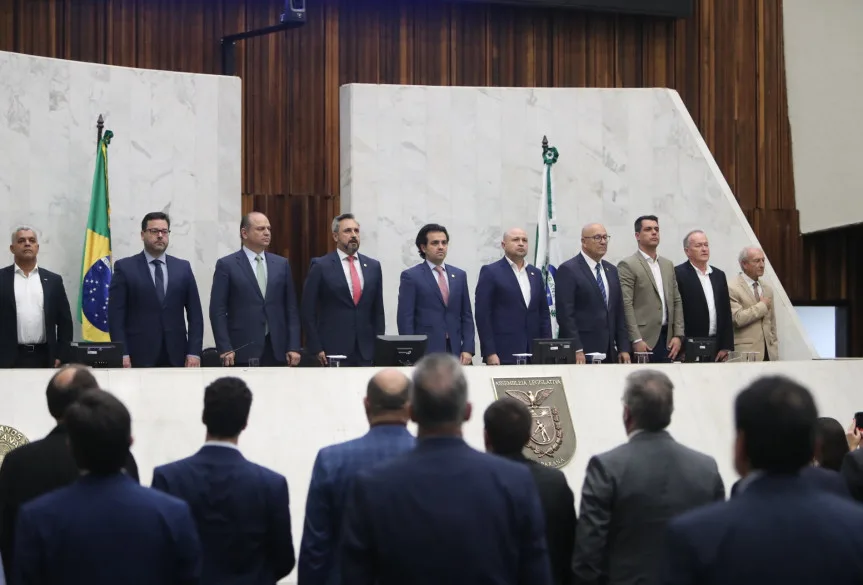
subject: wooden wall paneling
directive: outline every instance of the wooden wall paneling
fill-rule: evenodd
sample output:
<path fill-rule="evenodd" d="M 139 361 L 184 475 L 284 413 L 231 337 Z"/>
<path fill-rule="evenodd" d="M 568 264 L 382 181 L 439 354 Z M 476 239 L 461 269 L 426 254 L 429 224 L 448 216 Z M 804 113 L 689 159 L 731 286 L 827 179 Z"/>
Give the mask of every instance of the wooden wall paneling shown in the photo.
<path fill-rule="evenodd" d="M 728 179 L 734 185 L 736 197 L 743 208 L 756 208 L 759 184 L 758 177 L 758 128 L 757 124 L 758 84 L 753 81 L 745 84 L 736 80 L 757 80 L 758 71 L 757 18 L 757 4 L 751 0 L 745 0 L 737 4 L 735 28 L 735 68 L 733 72 L 735 83 L 731 84 L 734 89 L 734 101 L 733 114 L 736 125 L 735 156 L 736 166 L 735 176 Z"/>
<path fill-rule="evenodd" d="M 450 4 L 436 0 L 417 0 L 410 3 L 413 7 L 414 20 L 412 24 L 414 43 L 412 69 L 413 67 L 412 83 L 420 85 L 447 85 L 450 74 L 450 12 L 452 8 Z M 348 3 L 352 0 L 343 0 Z"/>
<path fill-rule="evenodd" d="M 591 13 L 587 15 L 588 64 L 587 79 L 588 87 L 610 88 L 615 86 L 615 77 L 614 73 L 615 61 L 614 17 L 608 15 Z"/>
<path fill-rule="evenodd" d="M 449 79 L 447 85 L 462 86 L 489 86 L 490 82 L 488 28 L 488 14 L 491 8 L 485 4 L 454 4 L 451 9 L 450 64 Z M 534 45 L 532 37 L 527 32 L 523 35 L 515 35 L 516 43 L 522 42 L 522 54 L 516 49 L 516 68 L 526 67 L 523 62 L 531 57 Z M 529 52 L 525 56 L 524 51 Z"/>
<path fill-rule="evenodd" d="M 752 0 L 714 0 L 712 5 L 711 26 L 711 47 L 712 51 L 705 77 L 711 80 L 710 86 L 711 100 L 706 125 L 712 129 L 712 139 L 711 150 L 719 166 L 726 177 L 730 177 L 730 182 L 736 186 L 737 163 L 736 156 L 737 122 L 734 115 L 735 84 L 728 81 L 735 79 L 736 43 L 735 36 L 719 32 L 735 30 L 737 12 L 741 3 Z"/>
<path fill-rule="evenodd" d="M 553 78 L 555 87 L 587 87 L 587 32 L 586 27 L 587 21 L 585 13 L 575 11 L 567 11 L 551 14 L 552 32 Z"/>
<path fill-rule="evenodd" d="M 715 108 L 716 104 L 714 67 L 715 63 L 715 38 L 714 3 L 724 4 L 732 0 L 702 0 L 696 4 L 699 8 L 696 12 L 697 20 L 700 30 L 701 44 L 698 63 L 700 86 L 698 90 L 699 104 L 697 123 L 706 143 L 713 153 L 716 137 Z"/>
<path fill-rule="evenodd" d="M 620 88 L 637 87 L 644 87 L 644 74 L 645 70 L 642 57 L 644 42 L 644 30 L 650 28 L 644 18 L 628 15 L 616 17 L 614 30 L 615 50 L 615 64 L 614 68 L 615 86 Z"/>
<path fill-rule="evenodd" d="M 339 60 L 341 52 L 339 11 L 336 5 L 329 3 L 324 6 L 324 68 L 323 73 L 325 157 L 326 164 L 321 165 L 325 168 L 324 193 L 331 194 L 339 193 L 340 187 L 340 166 L 331 162 L 338 161 L 340 156 L 340 104 L 339 100 L 340 86 L 340 73 Z M 404 66 L 409 69 L 408 65 Z"/>

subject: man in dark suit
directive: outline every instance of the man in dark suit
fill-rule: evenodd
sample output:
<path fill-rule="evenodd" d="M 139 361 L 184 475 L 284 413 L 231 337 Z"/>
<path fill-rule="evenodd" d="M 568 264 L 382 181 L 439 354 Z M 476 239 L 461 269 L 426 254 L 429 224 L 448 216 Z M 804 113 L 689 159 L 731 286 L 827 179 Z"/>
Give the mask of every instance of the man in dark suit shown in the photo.
<path fill-rule="evenodd" d="M 258 360 L 260 366 L 297 366 L 300 361 L 300 321 L 291 269 L 287 259 L 265 251 L 270 244 L 271 228 L 267 216 L 253 211 L 242 218 L 240 232 L 243 245 L 241 250 L 218 260 L 214 273 L 209 310 L 210 318 L 217 349 L 224 366 L 247 365 L 250 359 Z"/>
<path fill-rule="evenodd" d="M 66 410 L 65 418 L 71 451 L 82 474 L 74 483 L 33 500 L 22 507 L 18 518 L 12 582 L 31 585 L 50 585 L 142 583 L 198 584 L 200 579 L 201 559 L 200 543 L 188 506 L 179 499 L 140 486 L 122 471 L 132 441 L 130 414 L 117 398 L 101 390 L 88 390 Z"/>
<path fill-rule="evenodd" d="M 206 441 L 202 449 L 188 458 L 155 468 L 152 487 L 181 499 L 189 505 L 200 536 L 203 552 L 202 583 L 214 585 L 241 583 L 245 585 L 272 585 L 290 573 L 295 563 L 291 529 L 288 487 L 285 477 L 245 459 L 237 447 L 239 435 L 246 428 L 252 400 L 251 391 L 241 379 L 227 377 L 216 380 L 205 389 L 203 421 L 207 429 Z"/>
<path fill-rule="evenodd" d="M 419 230 L 415 243 L 424 262 L 401 272 L 397 312 L 397 322 L 399 335 L 428 335 L 427 353 L 444 352 L 457 356 L 463 365 L 470 364 L 475 350 L 475 330 L 465 271 L 444 263 L 448 251 L 449 236 L 445 227 L 437 224 L 427 224 Z"/>
<path fill-rule="evenodd" d="M 605 363 L 629 363 L 631 347 L 625 322 L 623 299 L 617 268 L 603 259 L 607 251 L 609 235 L 603 225 L 596 223 L 583 227 L 581 238 L 582 248 L 581 252 L 558 267 L 555 279 L 555 296 L 560 338 L 573 338 L 576 349 L 576 364 L 586 364 L 586 353 L 601 353 L 606 355 Z"/>
<path fill-rule="evenodd" d="M 847 453 L 843 458 L 840 473 L 846 483 L 852 497 L 859 502 L 863 502 L 863 450 L 858 448 Z"/>
<path fill-rule="evenodd" d="M 608 452 L 593 457 L 589 460 L 583 487 L 573 563 L 576 584 L 631 585 L 656 583 L 658 576 L 658 555 L 661 551 L 667 522 L 676 515 L 711 502 L 723 500 L 726 494 L 715 459 L 677 443 L 666 430 L 673 410 L 673 383 L 664 373 L 651 370 L 640 370 L 627 376 L 623 399 L 623 416 L 628 442 Z"/>
<path fill-rule="evenodd" d="M 560 470 L 548 467 L 525 457 L 523 449 L 529 440 L 533 424 L 531 414 L 526 405 L 512 398 L 507 397 L 496 400 L 484 412 L 484 435 L 486 451 L 520 463 L 529 469 L 537 485 L 546 523 L 546 536 L 554 584 L 563 585 L 571 583 L 572 571 L 571 567 L 576 528 L 574 497 L 565 476 Z"/>
<path fill-rule="evenodd" d="M 14 264 L 0 270 L 0 368 L 50 368 L 68 362 L 72 337 L 72 321 L 69 303 L 61 276 L 37 266 L 37 257 L 39 250 L 38 238 L 34 228 L 23 226 L 15 229 L 12 233 L 10 249 L 14 257 Z"/>
<path fill-rule="evenodd" d="M 480 271 L 475 293 L 476 324 L 483 360 L 488 365 L 515 364 L 514 353 L 530 353 L 533 339 L 552 337 L 549 309 L 540 271 L 525 261 L 528 251 L 528 237 L 524 230 L 514 227 L 504 234 L 501 244 L 505 254 L 502 260 L 483 266 Z"/>
<path fill-rule="evenodd" d="M 410 403 L 411 418 L 418 424 L 418 444 L 414 450 L 373 468 L 359 472 L 348 497 L 341 547 L 341 582 L 353 585 L 440 585 L 474 585 L 479 582 L 500 584 L 547 585 L 552 584 L 542 511 L 535 482 L 525 465 L 475 451 L 462 440 L 462 424 L 470 418 L 471 406 L 467 399 L 467 381 L 456 357 L 444 354 L 430 354 L 419 361 L 414 369 Z"/>
<path fill-rule="evenodd" d="M 376 465 L 414 448 L 415 439 L 405 428 L 409 419 L 408 404 L 410 380 L 398 370 L 386 369 L 377 373 L 368 383 L 364 406 L 370 429 L 363 437 L 320 449 L 316 458 L 307 498 L 305 519 L 298 565 L 298 584 L 303 585 L 336 585 L 342 582 L 339 571 L 340 562 L 338 549 L 348 490 L 358 472 Z"/>
<path fill-rule="evenodd" d="M 725 361 L 729 351 L 734 351 L 734 334 L 728 285 L 725 273 L 716 267 L 709 265 L 710 252 L 708 238 L 702 230 L 693 230 L 687 234 L 683 241 L 684 251 L 689 260 L 675 267 L 675 272 L 679 291 L 682 302 L 685 337 L 708 337 L 716 339 L 718 352 L 715 357 L 715 361 Z"/>
<path fill-rule="evenodd" d="M 849 487 L 840 473 L 830 469 L 810 465 L 800 469 L 800 475 L 802 479 L 808 482 L 815 488 L 846 498 L 852 498 Z M 745 478 L 741 478 L 732 485 L 730 492 L 730 497 L 733 498 L 740 494 L 741 486 L 746 486 Z"/>
<path fill-rule="evenodd" d="M 345 355 L 346 359 L 339 365 L 352 366 L 372 366 L 376 336 L 385 334 L 385 323 L 381 266 L 379 262 L 358 252 L 360 244 L 360 227 L 352 214 L 341 214 L 334 219 L 332 225 L 333 238 L 337 247 L 336 251 L 312 260 L 303 291 L 301 309 L 303 325 L 306 333 L 306 352 L 315 355 L 322 365 L 327 365 L 327 355 Z"/>
<path fill-rule="evenodd" d="M 203 315 L 196 281 L 189 262 L 166 254 L 170 231 L 170 217 L 163 212 L 152 212 L 145 215 L 142 221 L 141 238 L 145 250 L 134 256 L 119 260 L 115 264 L 109 291 L 109 328 L 112 341 L 124 343 L 123 367 L 199 367 L 203 340 Z M 187 318 L 189 326 L 188 335 L 186 328 Z"/>
<path fill-rule="evenodd" d="M 670 522 L 666 542 L 662 583 L 670 585 L 758 585 L 767 583 L 851 585 L 863 582 L 863 509 L 855 502 L 816 487 L 799 473 L 812 461 L 815 451 L 816 406 L 809 391 L 788 378 L 777 376 L 758 379 L 736 397 L 734 412 L 737 434 L 734 452 L 735 466 L 744 479 L 734 499 L 685 514 Z"/>
<path fill-rule="evenodd" d="M 24 504 L 42 495 L 73 483 L 81 475 L 68 445 L 69 436 L 64 420 L 67 409 L 87 390 L 98 388 L 98 383 L 89 369 L 84 366 L 73 364 L 60 369 L 49 381 L 46 392 L 48 410 L 57 423 L 55 428 L 44 438 L 22 446 L 7 454 L 0 467 L 0 554 L 4 559 L 10 581 L 13 558 L 15 527 L 19 510 Z M 138 482 L 138 469 L 133 456 L 129 452 L 124 470 L 134 481 Z"/>

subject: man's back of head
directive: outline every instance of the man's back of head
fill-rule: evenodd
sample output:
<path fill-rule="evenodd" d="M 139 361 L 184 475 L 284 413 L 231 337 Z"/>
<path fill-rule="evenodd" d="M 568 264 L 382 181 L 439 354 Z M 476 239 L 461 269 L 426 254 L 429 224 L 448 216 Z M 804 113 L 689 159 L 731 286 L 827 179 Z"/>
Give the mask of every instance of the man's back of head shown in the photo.
<path fill-rule="evenodd" d="M 46 396 L 49 412 L 58 422 L 62 420 L 68 407 L 76 401 L 84 391 L 100 388 L 89 367 L 79 364 L 69 364 L 59 369 L 51 378 L 46 389 Z"/>
<path fill-rule="evenodd" d="M 673 410 L 673 384 L 666 374 L 655 370 L 639 370 L 627 376 L 623 398 L 624 408 L 624 423 L 627 433 L 637 431 L 656 432 L 664 430 L 670 423 Z"/>
<path fill-rule="evenodd" d="M 374 375 L 368 382 L 364 404 L 368 420 L 371 426 L 378 424 L 406 424 L 410 417 L 409 410 L 409 402 L 411 387 L 411 380 L 397 369 L 387 368 Z"/>
<path fill-rule="evenodd" d="M 68 433 L 71 451 L 79 469 L 93 475 L 110 475 L 120 472 L 127 460 L 132 439 L 130 414 L 122 402 L 108 392 L 99 389 L 85 391 L 78 400 L 67 408 L 64 418 Z"/>
<path fill-rule="evenodd" d="M 486 450 L 499 455 L 510 457 L 518 457 L 529 440 L 532 421 L 531 413 L 525 404 L 508 396 L 497 400 L 488 407 L 484 414 L 484 434 Z"/>
<path fill-rule="evenodd" d="M 252 401 L 252 393 L 244 381 L 236 377 L 222 377 L 211 383 L 205 390 L 203 415 L 202 420 L 206 427 L 208 440 L 236 441 L 240 433 L 246 428 Z"/>
<path fill-rule="evenodd" d="M 410 397 L 410 405 L 411 419 L 418 424 L 418 436 L 461 436 L 461 425 L 470 418 L 471 406 L 467 399 L 467 382 L 461 365 L 455 357 L 449 354 L 435 353 L 424 357 L 416 364 L 413 375 L 413 384 Z"/>

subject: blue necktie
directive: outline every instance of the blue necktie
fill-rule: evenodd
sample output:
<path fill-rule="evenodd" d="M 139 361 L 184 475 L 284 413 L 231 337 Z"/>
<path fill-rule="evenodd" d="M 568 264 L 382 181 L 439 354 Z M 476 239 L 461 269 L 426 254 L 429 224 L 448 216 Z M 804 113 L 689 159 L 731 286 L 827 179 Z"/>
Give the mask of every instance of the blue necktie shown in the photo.
<path fill-rule="evenodd" d="M 597 263 L 595 271 L 596 273 L 596 281 L 606 306 L 608 305 L 608 301 L 607 294 L 600 271 L 601 269 L 600 263 Z"/>
<path fill-rule="evenodd" d="M 154 276 L 157 298 L 160 305 L 164 305 L 165 295 L 165 289 L 164 274 L 162 268 L 162 261 L 158 259 L 152 261 L 154 268 Z"/>

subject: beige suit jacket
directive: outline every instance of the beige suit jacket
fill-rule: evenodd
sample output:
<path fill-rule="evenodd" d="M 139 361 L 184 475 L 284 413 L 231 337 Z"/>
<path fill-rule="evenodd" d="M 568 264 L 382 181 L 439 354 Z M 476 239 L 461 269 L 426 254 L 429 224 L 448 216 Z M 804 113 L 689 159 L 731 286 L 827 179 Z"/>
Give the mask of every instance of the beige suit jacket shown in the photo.
<path fill-rule="evenodd" d="M 778 339 L 776 331 L 773 290 L 763 280 L 759 281 L 764 296 L 770 299 L 771 303 L 769 308 L 765 303 L 756 298 L 753 290 L 746 282 L 742 274 L 729 281 L 729 292 L 734 333 L 735 351 L 759 352 L 758 361 L 764 361 L 765 344 L 770 361 L 775 361 L 779 359 Z"/>
<path fill-rule="evenodd" d="M 654 348 L 660 336 L 662 324 L 662 300 L 650 267 L 639 250 L 631 256 L 620 261 L 618 268 L 622 291 L 625 320 L 631 342 L 642 339 L 650 348 Z M 662 256 L 658 256 L 667 313 L 668 337 L 684 337 L 684 328 L 682 302 L 678 287 L 673 263 Z"/>

